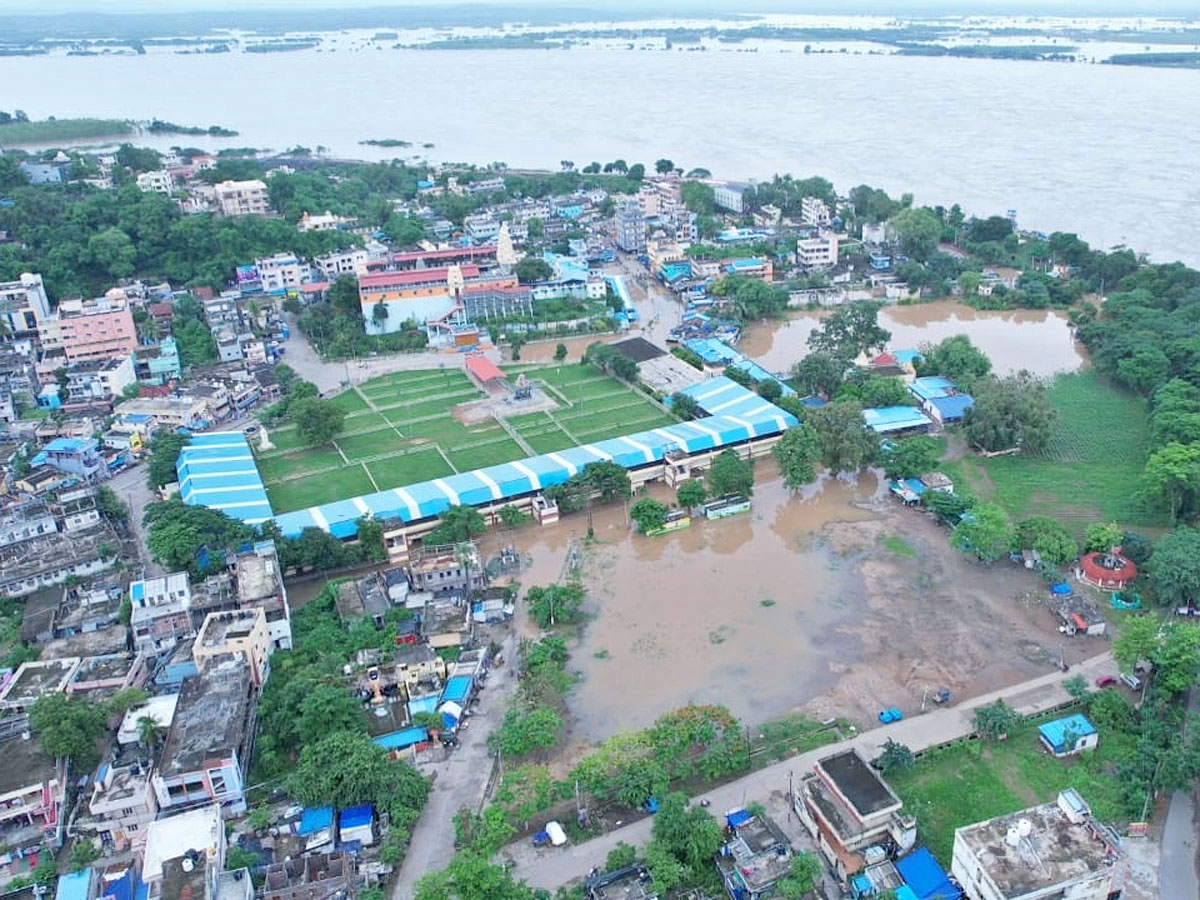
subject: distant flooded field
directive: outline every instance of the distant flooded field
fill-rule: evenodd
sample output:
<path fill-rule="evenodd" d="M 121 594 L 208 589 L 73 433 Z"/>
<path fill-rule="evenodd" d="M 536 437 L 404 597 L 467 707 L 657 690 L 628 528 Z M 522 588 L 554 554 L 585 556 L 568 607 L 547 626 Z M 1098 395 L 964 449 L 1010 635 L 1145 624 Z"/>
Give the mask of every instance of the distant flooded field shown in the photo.
<path fill-rule="evenodd" d="M 1026 369 L 1041 376 L 1077 370 L 1085 360 L 1082 347 L 1075 343 L 1065 312 L 1041 310 L 987 311 L 950 301 L 883 307 L 879 319 L 881 325 L 893 333 L 889 347 L 897 349 L 916 349 L 923 343 L 936 343 L 947 337 L 964 333 L 992 360 L 995 370 L 1001 374 Z M 807 339 L 826 312 L 795 313 L 786 320 L 749 325 L 737 348 L 772 372 L 787 371 L 808 352 Z"/>

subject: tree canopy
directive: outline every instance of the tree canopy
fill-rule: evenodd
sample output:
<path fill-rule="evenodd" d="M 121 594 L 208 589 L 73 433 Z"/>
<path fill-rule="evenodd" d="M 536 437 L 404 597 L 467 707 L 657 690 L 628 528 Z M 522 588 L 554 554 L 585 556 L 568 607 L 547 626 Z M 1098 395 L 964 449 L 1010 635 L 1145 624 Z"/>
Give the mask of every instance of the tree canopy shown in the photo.
<path fill-rule="evenodd" d="M 861 354 L 886 347 L 892 333 L 878 324 L 878 316 L 881 306 L 877 302 L 861 301 L 839 306 L 808 336 L 807 344 L 814 353 L 822 353 L 840 360 L 852 360 Z"/>
<path fill-rule="evenodd" d="M 950 543 L 964 553 L 970 553 L 985 561 L 994 561 L 1007 553 L 1013 542 L 1013 526 L 1004 510 L 993 504 L 979 504 L 972 507 L 950 534 Z"/>
<path fill-rule="evenodd" d="M 821 459 L 821 450 L 818 435 L 811 425 L 802 424 L 788 429 L 773 449 L 773 453 L 780 466 L 786 487 L 795 490 L 814 481 L 816 477 L 816 465 Z"/>
<path fill-rule="evenodd" d="M 864 422 L 860 403 L 847 401 L 835 403 L 809 411 L 807 422 L 815 432 L 819 445 L 823 464 L 834 473 L 856 471 L 875 462 L 879 451 L 879 438 Z"/>
<path fill-rule="evenodd" d="M 715 497 L 732 494 L 749 497 L 753 494 L 754 475 L 750 464 L 740 458 L 735 450 L 727 449 L 716 456 L 707 474 L 710 494 Z"/>
<path fill-rule="evenodd" d="M 486 519 L 472 506 L 456 505 L 451 507 L 439 514 L 439 524 L 424 537 L 425 544 L 430 546 L 465 542 L 486 531 Z"/>
<path fill-rule="evenodd" d="M 1049 440 L 1054 414 L 1042 383 L 1027 372 L 1023 371 L 1003 378 L 988 378 L 977 381 L 974 387 L 975 405 L 965 411 L 964 424 L 967 439 L 974 446 L 987 451 L 997 451 L 1018 448 L 1027 452 L 1036 452 L 1042 449 Z"/>
<path fill-rule="evenodd" d="M 343 428 L 345 413 L 340 407 L 331 401 L 313 397 L 290 403 L 288 413 L 290 418 L 295 424 L 301 440 L 310 447 L 329 443 Z"/>
<path fill-rule="evenodd" d="M 969 392 L 976 381 L 990 374 L 992 366 L 989 358 L 973 344 L 967 335 L 956 335 L 944 339 L 936 344 L 923 344 L 920 349 L 921 357 L 915 366 L 921 375 L 941 375 L 953 381 L 965 390 Z"/>

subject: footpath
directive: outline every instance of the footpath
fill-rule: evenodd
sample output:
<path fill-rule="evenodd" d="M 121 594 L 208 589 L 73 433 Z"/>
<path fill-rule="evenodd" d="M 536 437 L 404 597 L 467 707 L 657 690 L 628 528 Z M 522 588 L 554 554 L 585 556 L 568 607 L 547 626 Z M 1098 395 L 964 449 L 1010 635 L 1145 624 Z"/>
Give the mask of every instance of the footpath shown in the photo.
<path fill-rule="evenodd" d="M 810 771 L 816 761 L 831 754 L 854 748 L 869 760 L 877 755 L 889 737 L 917 752 L 962 738 L 972 733 L 974 709 L 1002 699 L 1022 715 L 1028 716 L 1054 709 L 1072 699 L 1061 684 L 1069 678 L 1081 675 L 1091 684 L 1102 675 L 1117 675 L 1118 668 L 1109 651 L 1072 667 L 1068 673 L 1055 672 L 945 708 L 940 708 L 863 732 L 842 741 L 791 757 L 704 793 L 714 814 L 761 799 L 774 792 L 788 791 L 790 779 Z M 553 890 L 587 874 L 594 867 L 603 867 L 608 853 L 620 842 L 639 847 L 650 841 L 653 818 L 646 817 L 580 844 L 557 848 L 534 848 L 528 840 L 512 843 L 501 852 L 502 857 L 512 861 L 514 877 L 536 888 Z"/>

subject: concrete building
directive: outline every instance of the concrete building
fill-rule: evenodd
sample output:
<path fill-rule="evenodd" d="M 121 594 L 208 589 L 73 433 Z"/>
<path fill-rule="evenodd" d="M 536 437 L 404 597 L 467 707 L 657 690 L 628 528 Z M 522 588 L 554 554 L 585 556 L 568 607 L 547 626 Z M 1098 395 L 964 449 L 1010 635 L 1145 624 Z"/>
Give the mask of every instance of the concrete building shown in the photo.
<path fill-rule="evenodd" d="M 313 267 L 324 280 L 332 282 L 342 275 L 356 275 L 361 271 L 365 271 L 369 258 L 368 251 L 362 248 L 351 248 L 346 250 L 336 251 L 314 259 Z"/>
<path fill-rule="evenodd" d="M 864 851 L 874 846 L 895 846 L 900 853 L 913 848 L 916 838 L 916 821 L 912 816 L 901 814 L 902 803 L 882 778 L 855 750 L 851 749 L 824 758 L 815 763 L 813 772 L 803 775 L 793 789 L 793 808 L 838 876 L 844 880 L 864 869 L 867 862 Z"/>
<path fill-rule="evenodd" d="M 4 335 L 0 340 L 35 334 L 38 330 L 39 323 L 51 315 L 49 299 L 40 274 L 23 273 L 17 281 L 7 282 L 0 282 L 0 325 L 4 326 L 0 331 Z"/>
<path fill-rule="evenodd" d="M 170 728 L 179 698 L 179 694 L 161 694 L 149 698 L 145 703 L 126 712 L 118 728 L 117 735 L 118 744 L 124 746 L 135 744 L 140 740 L 141 720 L 145 718 L 153 719 L 157 726 L 165 732 Z"/>
<path fill-rule="evenodd" d="M 173 647 L 180 639 L 191 637 L 195 634 L 191 616 L 192 592 L 186 571 L 152 579 L 135 581 L 130 585 L 131 611 L 130 624 L 135 648 L 156 655 Z"/>
<path fill-rule="evenodd" d="M 832 218 L 829 208 L 823 200 L 813 196 L 805 196 L 801 202 L 801 219 L 804 224 L 816 227 L 823 227 L 831 224 Z"/>
<path fill-rule="evenodd" d="M 175 810 L 207 801 L 219 803 L 235 816 L 245 811 L 245 773 L 251 757 L 258 693 L 245 660 L 239 654 L 211 660 L 206 670 L 183 683 L 175 713 L 152 782 L 160 807 L 164 810 Z"/>
<path fill-rule="evenodd" d="M 1060 793 L 1057 800 L 955 830 L 951 871 L 971 900 L 1108 900 L 1121 896 L 1127 864 L 1117 834 L 1094 818 L 1086 802 L 1072 788 Z"/>
<path fill-rule="evenodd" d="M 59 437 L 45 445 L 39 455 L 44 454 L 44 464 L 64 473 L 77 476 L 86 480 L 100 480 L 107 477 L 107 467 L 99 451 L 99 443 L 93 438 L 71 438 Z"/>
<path fill-rule="evenodd" d="M 476 263 L 433 268 L 358 275 L 360 306 L 367 332 L 371 334 L 389 333 L 399 330 L 409 322 L 428 325 L 449 321 L 462 307 L 461 297 L 469 290 L 497 290 L 518 289 L 516 275 L 500 272 L 484 273 Z M 381 302 L 386 313 L 381 319 L 376 311 Z"/>
<path fill-rule="evenodd" d="M 116 563 L 119 540 L 109 525 L 103 523 L 85 531 L 43 535 L 25 542 L 0 549 L 0 596 L 22 596 L 50 586 L 60 584 L 70 578 L 82 579 L 110 568 Z M 40 468 L 58 478 L 64 477 L 48 467 Z M 35 476 L 32 472 L 22 483 Z"/>
<path fill-rule="evenodd" d="M 434 593 L 482 589 L 487 584 L 487 578 L 477 546 L 472 541 L 465 544 L 423 547 L 412 560 L 409 567 L 409 579 L 414 591 L 425 591 Z"/>
<path fill-rule="evenodd" d="M 113 289 L 103 297 L 86 300 L 76 299 L 61 302 L 53 315 L 39 322 L 38 332 L 45 350 L 61 348 L 68 362 L 131 356 L 137 348 L 136 329 L 128 300 L 121 289 Z"/>
<path fill-rule="evenodd" d="M 145 383 L 157 385 L 169 381 L 179 380 L 182 376 L 182 366 L 175 337 L 166 337 L 156 345 L 150 346 L 140 345 L 136 350 L 134 356 L 134 366 L 136 379 Z"/>
<path fill-rule="evenodd" d="M 297 224 L 297 229 L 303 232 L 336 230 L 344 226 L 351 226 L 357 221 L 353 218 L 336 215 L 327 210 L 324 214 L 311 215 L 307 212 L 303 213 Z"/>
<path fill-rule="evenodd" d="M 735 183 L 713 185 L 714 193 L 714 202 L 720 208 L 738 214 L 745 212 L 744 196 L 748 186 L 743 184 Z"/>
<path fill-rule="evenodd" d="M 312 267 L 294 254 L 278 254 L 274 256 L 256 260 L 255 265 L 263 291 L 269 293 L 283 293 L 289 290 L 296 290 L 302 284 L 312 281 Z"/>
<path fill-rule="evenodd" d="M 67 775 L 66 760 L 56 760 L 45 755 L 40 749 L 37 741 L 23 739 L 18 731 L 11 731 L 9 737 L 0 743 L 0 756 L 5 762 L 0 768 L 0 844 L 5 851 L 0 858 L 0 883 L 31 873 L 39 848 L 57 849 L 61 845 L 65 824 L 64 806 Z"/>
<path fill-rule="evenodd" d="M 839 235 L 832 232 L 822 232 L 818 237 L 797 240 L 797 262 L 803 267 L 810 269 L 824 269 L 836 266 L 839 260 Z"/>
<path fill-rule="evenodd" d="M 206 616 L 193 645 L 193 657 L 201 674 L 230 654 L 241 656 L 247 663 L 253 683 L 261 689 L 268 679 L 270 671 L 269 657 L 272 647 L 268 632 L 265 612 L 260 608 L 210 613 Z"/>
<path fill-rule="evenodd" d="M 231 562 L 235 573 L 237 605 L 240 610 L 261 609 L 265 617 L 270 650 L 292 648 L 290 613 L 286 590 L 274 541 L 259 541 L 249 550 L 237 554 Z"/>
<path fill-rule="evenodd" d="M 616 244 L 621 250 L 631 253 L 639 253 L 645 250 L 646 244 L 646 219 L 641 207 L 636 200 L 621 200 L 617 207 L 614 219 Z"/>
<path fill-rule="evenodd" d="M 1098 745 L 1098 730 L 1084 714 L 1076 713 L 1065 717 L 1045 723 L 1038 728 L 1039 739 L 1045 748 L 1058 759 L 1087 750 L 1095 749 Z"/>
<path fill-rule="evenodd" d="M 174 179 L 170 171 L 164 170 L 157 170 L 138 174 L 136 181 L 137 188 L 144 192 L 155 192 L 165 194 L 171 194 L 175 188 Z"/>
<path fill-rule="evenodd" d="M 756 900 L 773 896 L 776 884 L 791 872 L 792 846 L 776 825 L 765 817 L 752 815 L 745 809 L 735 809 L 726 814 L 726 839 L 717 854 L 716 865 L 729 896 L 738 900 Z"/>
<path fill-rule="evenodd" d="M 218 209 L 221 214 L 228 216 L 256 215 L 265 216 L 271 212 L 271 208 L 267 188 L 263 181 L 255 179 L 253 180 L 220 182 L 214 186 L 214 198 Z"/>
<path fill-rule="evenodd" d="M 102 764 L 93 777 L 91 798 L 88 803 L 88 820 L 75 822 L 75 829 L 95 833 L 104 843 L 119 851 L 144 845 L 148 831 L 147 826 L 154 821 L 158 811 L 157 798 L 152 788 L 150 771 L 138 763 L 119 765 L 110 762 Z"/>
<path fill-rule="evenodd" d="M 203 871 L 210 866 L 219 870 L 224 867 L 227 846 L 222 811 L 219 804 L 213 803 L 156 820 L 148 826 L 145 850 L 142 860 L 141 881 L 149 888 L 149 898 L 161 898 L 164 878 L 169 860 L 178 860 L 191 851 L 199 851 L 194 867 Z M 201 900 L 206 896 L 203 892 L 192 900 Z"/>
<path fill-rule="evenodd" d="M 142 686 L 150 675 L 147 659 L 141 652 L 120 652 L 87 657 L 83 658 L 67 682 L 65 689 L 68 694 L 91 694 L 97 702 L 125 688 Z"/>
<path fill-rule="evenodd" d="M 320 900 L 341 895 L 352 896 L 356 877 L 356 858 L 352 853 L 338 852 L 314 853 L 298 858 L 290 858 L 267 867 L 260 895 L 263 900 Z"/>
<path fill-rule="evenodd" d="M 0 692 L 0 709 L 21 712 L 26 711 L 42 697 L 51 694 L 65 692 L 68 683 L 80 664 L 79 657 L 23 662 Z"/>
<path fill-rule="evenodd" d="M 160 429 L 173 429 L 181 427 L 192 429 L 200 429 L 210 423 L 211 416 L 206 399 L 188 394 L 181 394 L 177 396 L 159 397 L 140 397 L 124 401 L 116 406 L 115 412 L 122 417 L 135 416 L 146 416 L 154 419 Z"/>
<path fill-rule="evenodd" d="M 75 364 L 67 370 L 67 385 L 70 401 L 75 402 L 85 399 L 92 400 L 113 400 L 121 397 L 125 389 L 136 382 L 136 378 L 133 355 L 96 359 Z"/>

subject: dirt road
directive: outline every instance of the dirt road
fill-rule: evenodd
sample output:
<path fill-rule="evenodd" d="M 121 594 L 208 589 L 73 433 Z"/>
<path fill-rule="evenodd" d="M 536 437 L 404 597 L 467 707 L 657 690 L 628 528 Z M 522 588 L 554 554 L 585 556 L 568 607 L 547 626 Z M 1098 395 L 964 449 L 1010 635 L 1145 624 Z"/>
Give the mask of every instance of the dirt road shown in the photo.
<path fill-rule="evenodd" d="M 1118 668 L 1107 651 L 1073 668 L 1067 676 L 1058 671 L 974 699 L 954 707 L 937 710 L 865 732 L 843 742 L 793 757 L 703 794 L 717 811 L 755 801 L 775 791 L 788 789 L 789 778 L 808 771 L 817 759 L 853 747 L 870 759 L 889 737 L 917 751 L 962 737 L 972 732 L 973 709 L 1001 698 L 1025 715 L 1056 707 L 1070 699 L 1061 682 L 1080 673 L 1090 682 L 1102 675 L 1115 675 Z M 514 876 L 533 887 L 552 890 L 584 876 L 594 866 L 603 866 L 607 854 L 621 841 L 634 846 L 644 845 L 650 838 L 652 818 L 647 817 L 584 843 L 561 848 L 533 848 L 527 841 L 510 845 L 500 854 L 514 862 Z"/>

